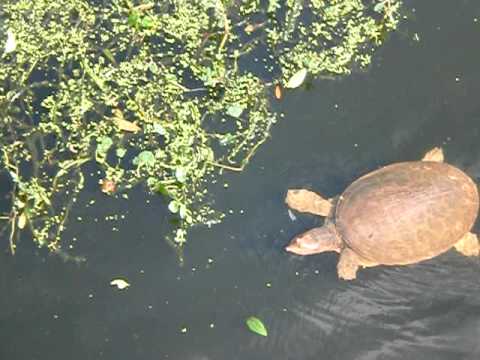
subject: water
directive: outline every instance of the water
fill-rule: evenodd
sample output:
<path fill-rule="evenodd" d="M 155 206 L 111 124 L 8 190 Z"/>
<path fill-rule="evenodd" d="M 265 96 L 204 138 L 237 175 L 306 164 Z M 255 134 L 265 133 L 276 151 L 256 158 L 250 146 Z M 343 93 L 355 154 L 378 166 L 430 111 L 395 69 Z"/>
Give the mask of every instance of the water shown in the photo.
<path fill-rule="evenodd" d="M 195 229 L 185 253 L 185 266 L 179 267 L 174 253 L 161 239 L 165 226 L 161 201 L 155 198 L 145 209 L 145 199 L 140 189 L 130 196 L 133 201 L 107 199 L 89 208 L 76 210 L 86 221 L 72 221 L 66 236 L 78 254 L 86 255 L 86 263 L 65 262 L 36 249 L 25 238 L 15 257 L 2 253 L 0 261 L 0 359 L 183 359 L 187 360 L 348 359 L 480 359 L 480 262 L 451 251 L 430 261 L 407 267 L 379 267 L 360 271 L 357 281 L 345 282 L 337 280 L 335 253 L 299 258 L 281 251 L 292 236 L 323 222 L 320 218 L 298 214 L 293 222 L 282 200 L 288 187 L 309 187 L 329 196 L 339 193 L 356 177 L 389 162 L 417 159 L 431 147 L 443 144 L 447 160 L 480 181 L 480 108 L 478 95 L 480 91 L 480 4 L 476 1 L 428 1 L 406 3 L 413 16 L 377 53 L 371 70 L 339 80 L 318 80 L 311 90 L 290 91 L 277 106 L 286 116 L 243 174 L 226 174 L 222 180 L 231 186 L 215 190 L 217 207 L 235 212 L 217 227 Z M 252 314 L 261 318 L 270 330 L 267 339 L 246 331 L 244 320 Z M 127 212 L 127 218 L 119 224 L 94 220 L 98 215 Z M 123 292 L 109 286 L 110 279 L 124 276 L 133 285 Z M 87 198 L 102 196 L 93 187 Z M 421 41 L 413 40 L 415 32 Z"/>

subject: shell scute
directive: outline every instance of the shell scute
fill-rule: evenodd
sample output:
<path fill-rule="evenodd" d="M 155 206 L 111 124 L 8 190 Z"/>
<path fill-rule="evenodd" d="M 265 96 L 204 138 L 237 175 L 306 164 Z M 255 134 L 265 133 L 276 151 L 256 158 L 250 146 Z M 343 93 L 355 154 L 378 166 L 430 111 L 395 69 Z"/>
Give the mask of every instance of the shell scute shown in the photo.
<path fill-rule="evenodd" d="M 479 205 L 477 186 L 467 175 L 457 168 L 445 163 L 417 161 L 392 164 L 372 172 L 358 179 L 349 186 L 340 197 L 335 212 L 336 228 L 346 245 L 364 259 L 386 265 L 394 265 L 414 263 L 437 255 L 449 249 L 464 235 L 469 231 L 475 222 Z"/>

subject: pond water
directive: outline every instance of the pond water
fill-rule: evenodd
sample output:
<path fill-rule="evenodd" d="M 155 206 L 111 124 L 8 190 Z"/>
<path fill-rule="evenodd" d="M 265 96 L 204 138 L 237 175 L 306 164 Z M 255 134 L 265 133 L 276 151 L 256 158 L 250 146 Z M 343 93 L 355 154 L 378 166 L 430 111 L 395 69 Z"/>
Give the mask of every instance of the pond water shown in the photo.
<path fill-rule="evenodd" d="M 464 257 L 453 251 L 417 265 L 402 267 L 379 267 L 360 271 L 357 281 L 346 282 L 336 279 L 337 254 L 297 257 L 285 253 L 282 248 L 295 234 L 322 224 L 322 219 L 298 213 L 293 221 L 283 201 L 287 188 L 307 187 L 331 196 L 341 192 L 353 179 L 375 168 L 396 161 L 418 159 L 431 147 L 443 145 L 447 161 L 463 169 L 475 179 L 480 181 L 480 4 L 477 0 L 406 2 L 410 17 L 376 54 L 373 66 L 366 72 L 339 79 L 319 79 L 309 88 L 287 92 L 283 101 L 274 105 L 286 115 L 243 174 L 225 174 L 214 193 L 217 208 L 233 211 L 220 226 L 193 229 L 182 266 L 162 238 L 167 225 L 161 199 L 147 199 L 141 189 L 134 191 L 129 201 L 106 198 L 92 185 L 85 198 L 103 199 L 87 209 L 77 208 L 65 237 L 75 253 L 86 257 L 86 263 L 67 262 L 38 250 L 24 238 L 15 257 L 5 253 L 0 254 L 0 359 L 180 359 L 184 360 L 287 359 L 480 359 L 480 259 Z M 260 337 L 246 330 L 245 319 L 253 314 L 263 320 L 269 331 L 269 337 Z M 132 287 L 122 291 L 109 286 L 110 280 L 120 277 L 127 279 Z M 126 214 L 119 222 L 103 221 L 104 214 Z"/>

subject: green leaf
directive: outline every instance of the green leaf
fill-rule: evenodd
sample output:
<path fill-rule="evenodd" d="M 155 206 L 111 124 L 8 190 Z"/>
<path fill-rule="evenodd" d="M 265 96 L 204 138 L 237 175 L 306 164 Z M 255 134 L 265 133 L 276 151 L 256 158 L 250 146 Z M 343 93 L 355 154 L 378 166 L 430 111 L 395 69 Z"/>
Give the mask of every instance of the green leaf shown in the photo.
<path fill-rule="evenodd" d="M 129 14 L 128 19 L 128 24 L 133 27 L 139 26 L 138 25 L 140 19 L 140 16 L 138 12 L 137 11 L 133 11 Z"/>
<path fill-rule="evenodd" d="M 187 174 L 185 169 L 181 167 L 178 167 L 175 172 L 175 176 L 178 181 L 182 183 L 184 183 L 185 182 L 187 178 Z"/>
<path fill-rule="evenodd" d="M 155 158 L 154 154 L 150 151 L 142 151 L 132 160 L 133 164 L 139 167 L 145 166 L 150 167 L 152 167 L 155 163 Z"/>
<path fill-rule="evenodd" d="M 106 155 L 109 149 L 113 144 L 113 142 L 111 138 L 106 136 L 103 136 L 97 139 L 97 141 L 96 155 L 99 157 L 104 158 Z"/>
<path fill-rule="evenodd" d="M 144 29 L 149 29 L 153 27 L 154 23 L 153 19 L 149 17 L 144 17 L 140 22 L 140 26 Z"/>
<path fill-rule="evenodd" d="M 160 72 L 160 70 L 157 64 L 153 62 L 151 62 L 150 64 L 149 62 L 148 69 L 154 74 L 159 74 Z M 155 122 L 154 126 L 156 124 Z"/>
<path fill-rule="evenodd" d="M 15 183 L 19 183 L 19 179 L 16 173 L 12 172 L 13 171 L 8 171 L 8 173 L 9 173 L 11 177 L 13 182 Z"/>
<path fill-rule="evenodd" d="M 173 200 L 169 203 L 168 208 L 172 213 L 177 213 L 179 211 L 179 207 L 180 207 L 177 201 Z"/>
<path fill-rule="evenodd" d="M 268 5 L 268 9 L 266 10 L 270 13 L 275 12 L 279 7 L 280 9 L 280 5 L 278 0 L 269 0 Z"/>
<path fill-rule="evenodd" d="M 240 117 L 244 110 L 244 106 L 243 108 L 242 106 L 237 104 L 232 104 L 234 105 L 229 106 L 226 111 L 227 115 L 237 118 Z"/>
<path fill-rule="evenodd" d="M 262 336 L 266 336 L 268 335 L 267 330 L 265 326 L 261 320 L 254 316 L 250 316 L 252 317 L 247 318 L 246 323 L 247 327 L 253 332 L 257 334 Z"/>
<path fill-rule="evenodd" d="M 122 148 L 117 148 L 116 150 L 116 154 L 118 158 L 122 158 L 124 157 L 126 153 L 126 149 Z"/>
<path fill-rule="evenodd" d="M 379 13 L 383 11 L 385 4 L 385 2 L 383 1 L 379 1 L 379 2 L 375 4 L 374 8 L 373 8 L 375 12 Z"/>
<path fill-rule="evenodd" d="M 220 140 L 220 144 L 226 146 L 232 144 L 235 140 L 237 136 L 237 135 L 230 133 L 226 133 L 228 134 L 221 135 Z"/>
<path fill-rule="evenodd" d="M 164 184 L 163 185 L 160 181 L 156 181 L 154 178 L 155 182 L 152 187 L 153 191 L 157 193 L 162 195 L 169 196 L 169 193 L 167 189 Z"/>
<path fill-rule="evenodd" d="M 303 68 L 304 69 L 301 69 L 294 74 L 285 85 L 285 88 L 296 88 L 300 86 L 304 81 L 306 77 L 307 73 L 307 69 Z"/>
<path fill-rule="evenodd" d="M 186 206 L 182 204 L 181 206 L 180 204 L 179 210 L 179 214 L 182 219 L 185 219 L 188 213 L 188 210 Z"/>
<path fill-rule="evenodd" d="M 166 134 L 166 130 L 163 128 L 161 124 L 156 122 L 156 123 L 153 124 L 153 131 L 160 135 L 164 135 Z"/>

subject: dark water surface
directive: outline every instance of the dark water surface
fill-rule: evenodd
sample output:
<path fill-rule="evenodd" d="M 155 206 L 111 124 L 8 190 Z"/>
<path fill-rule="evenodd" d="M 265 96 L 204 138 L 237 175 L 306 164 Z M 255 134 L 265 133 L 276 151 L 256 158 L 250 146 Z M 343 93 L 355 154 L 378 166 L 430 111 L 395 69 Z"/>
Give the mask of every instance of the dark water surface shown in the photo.
<path fill-rule="evenodd" d="M 296 222 L 291 220 L 283 201 L 287 187 L 309 187 L 329 196 L 339 193 L 356 177 L 389 162 L 419 159 L 426 150 L 439 144 L 444 146 L 447 160 L 480 181 L 480 1 L 408 1 L 410 18 L 376 55 L 374 64 L 368 72 L 337 80 L 317 80 L 311 90 L 301 89 L 287 94 L 284 101 L 276 106 L 286 113 L 283 121 L 274 128 L 272 136 L 243 174 L 226 174 L 223 180 L 231 186 L 216 190 L 217 207 L 234 210 L 221 226 L 194 229 L 185 254 L 185 267 L 178 267 L 175 255 L 162 240 L 164 225 L 161 201 L 154 198 L 146 208 L 141 189 L 130 195 L 131 201 L 108 199 L 86 209 L 78 208 L 75 215 L 84 218 L 83 223 L 73 219 L 66 236 L 78 254 L 84 254 L 88 262 L 78 265 L 38 251 L 27 241 L 21 242 L 17 256 L 0 254 L 0 359 L 82 359 L 268 360 L 299 359 L 480 359 L 480 261 L 451 252 L 416 266 L 362 269 L 356 282 L 338 281 L 336 273 L 337 254 L 326 254 L 310 257 L 294 257 L 281 250 L 293 235 L 322 223 L 320 218 L 297 214 Z M 245 330 L 244 319 L 253 314 L 263 319 L 270 332 L 266 339 Z M 125 276 L 133 286 L 123 292 L 108 286 L 111 279 Z M 95 217 L 119 212 L 128 216 L 120 222 L 95 221 Z M 94 186 L 86 198 L 102 196 Z"/>

